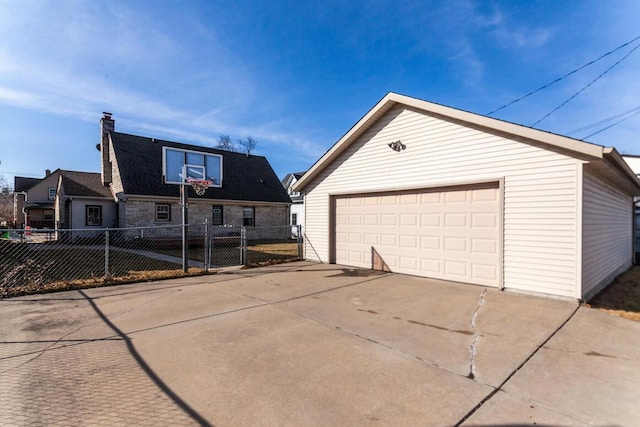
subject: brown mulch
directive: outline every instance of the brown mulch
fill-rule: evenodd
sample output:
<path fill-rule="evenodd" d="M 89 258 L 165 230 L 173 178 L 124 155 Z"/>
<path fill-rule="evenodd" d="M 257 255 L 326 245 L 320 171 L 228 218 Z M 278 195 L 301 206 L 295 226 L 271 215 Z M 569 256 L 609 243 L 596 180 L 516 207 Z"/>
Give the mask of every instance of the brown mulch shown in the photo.
<path fill-rule="evenodd" d="M 640 264 L 617 277 L 614 282 L 593 298 L 586 305 L 610 314 L 636 321 L 640 321 Z"/>

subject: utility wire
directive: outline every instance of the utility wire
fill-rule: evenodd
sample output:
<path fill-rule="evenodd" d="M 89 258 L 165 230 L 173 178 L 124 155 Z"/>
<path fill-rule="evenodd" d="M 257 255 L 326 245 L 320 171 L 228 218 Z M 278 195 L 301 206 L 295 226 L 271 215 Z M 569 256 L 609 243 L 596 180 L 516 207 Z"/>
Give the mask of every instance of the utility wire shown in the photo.
<path fill-rule="evenodd" d="M 592 128 L 606 124 L 607 122 L 611 122 L 612 120 L 620 118 L 636 111 L 640 109 L 640 105 L 626 111 L 609 117 L 579 128 L 578 128 L 566 133 L 568 136 L 585 131 Z"/>
<path fill-rule="evenodd" d="M 556 83 L 568 77 L 606 57 L 627 46 L 640 39 L 640 35 L 631 40 L 606 53 L 595 59 L 568 73 L 545 85 L 544 85 L 537 89 L 528 93 L 527 94 L 508 103 L 486 114 L 487 116 L 491 115 L 520 101 L 540 91 L 547 88 Z"/>
<path fill-rule="evenodd" d="M 612 124 L 601 129 L 593 133 L 588 135 L 580 140 L 584 140 L 602 132 L 609 129 L 614 126 L 626 120 L 639 114 L 640 114 L 640 108 L 639 110 L 632 114 L 617 121 Z"/>
<path fill-rule="evenodd" d="M 605 75 L 612 69 L 626 59 L 632 53 L 640 47 L 640 43 L 632 49 L 622 58 L 616 62 L 612 65 L 581 89 L 557 107 L 535 122 L 531 125 L 532 127 L 536 125 L 564 106 L 565 105 L 580 94 L 598 80 Z"/>

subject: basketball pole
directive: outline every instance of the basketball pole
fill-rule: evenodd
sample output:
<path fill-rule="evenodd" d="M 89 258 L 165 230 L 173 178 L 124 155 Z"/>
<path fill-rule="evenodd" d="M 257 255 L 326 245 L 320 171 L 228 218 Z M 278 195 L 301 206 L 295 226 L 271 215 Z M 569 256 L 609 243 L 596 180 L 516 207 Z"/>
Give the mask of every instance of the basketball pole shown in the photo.
<path fill-rule="evenodd" d="M 182 267 L 184 273 L 188 273 L 188 232 L 187 228 L 188 224 L 188 198 L 187 189 L 184 181 L 185 179 L 185 167 L 183 166 L 182 182 L 180 186 L 180 201 L 182 209 Z"/>

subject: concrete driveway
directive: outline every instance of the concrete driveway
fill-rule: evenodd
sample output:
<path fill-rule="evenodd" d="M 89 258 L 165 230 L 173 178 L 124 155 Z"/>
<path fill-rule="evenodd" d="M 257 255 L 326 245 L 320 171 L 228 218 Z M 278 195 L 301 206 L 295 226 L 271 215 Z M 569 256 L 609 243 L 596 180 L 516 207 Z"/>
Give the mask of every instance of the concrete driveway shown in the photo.
<path fill-rule="evenodd" d="M 393 274 L 302 262 L 249 270 L 229 271 L 218 275 L 0 300 L 0 424 L 5 425 L 339 425 L 470 425 L 523 424 L 580 425 L 589 424 L 640 425 L 640 324 L 609 316 L 570 302 L 512 294 L 481 287 Z"/>

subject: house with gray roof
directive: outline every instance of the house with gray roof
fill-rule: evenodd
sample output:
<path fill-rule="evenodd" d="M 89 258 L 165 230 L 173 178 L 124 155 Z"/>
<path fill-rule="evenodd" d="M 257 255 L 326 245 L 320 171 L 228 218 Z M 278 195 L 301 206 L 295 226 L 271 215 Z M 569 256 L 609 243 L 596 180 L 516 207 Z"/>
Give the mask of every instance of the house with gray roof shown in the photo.
<path fill-rule="evenodd" d="M 265 157 L 234 152 L 117 132 L 110 113 L 105 113 L 101 121 L 101 140 L 97 147 L 101 154 L 101 185 L 110 189 L 117 210 L 116 215 L 119 227 L 132 227 L 181 224 L 180 186 L 187 178 L 208 180 L 208 184 L 203 195 L 199 197 L 190 185 L 184 185 L 187 192 L 190 224 L 200 224 L 207 220 L 212 226 L 222 226 L 263 228 L 287 225 L 291 200 Z"/>
<path fill-rule="evenodd" d="M 15 176 L 14 179 L 14 186 L 13 195 L 14 199 L 13 208 L 13 227 L 23 228 L 27 223 L 27 214 L 24 210 L 28 193 L 27 190 L 40 182 L 43 178 L 36 178 Z M 46 170 L 46 175 L 50 174 L 50 170 Z M 47 198 L 44 202 L 48 203 L 51 201 Z M 35 197 L 35 193 L 32 197 Z"/>
<path fill-rule="evenodd" d="M 14 194 L 16 210 L 14 214 L 15 225 L 19 227 L 71 229 L 112 228 L 182 225 L 180 186 L 190 179 L 207 180 L 207 187 L 200 197 L 188 183 L 184 186 L 187 193 L 190 224 L 201 224 L 207 221 L 212 226 L 239 227 L 245 226 L 254 228 L 253 238 L 269 238 L 268 231 L 260 232 L 260 228 L 282 227 L 281 233 L 285 233 L 290 211 L 291 200 L 265 157 L 252 155 L 116 132 L 114 120 L 108 112 L 101 120 L 101 138 L 97 148 L 100 153 L 100 173 L 57 170 L 41 179 L 16 177 Z"/>
<path fill-rule="evenodd" d="M 57 228 L 64 229 L 74 229 L 111 228 L 118 226 L 115 204 L 113 197 L 109 188 L 102 185 L 101 180 L 101 175 L 97 173 L 70 171 L 64 171 L 59 175 L 54 208 Z"/>
<path fill-rule="evenodd" d="M 41 229 L 72 228 L 112 227 L 116 226 L 115 205 L 109 188 L 102 186 L 100 173 L 72 171 L 58 169 L 52 172 L 47 170 L 44 178 L 14 177 L 14 225 L 19 228 L 28 227 Z"/>

